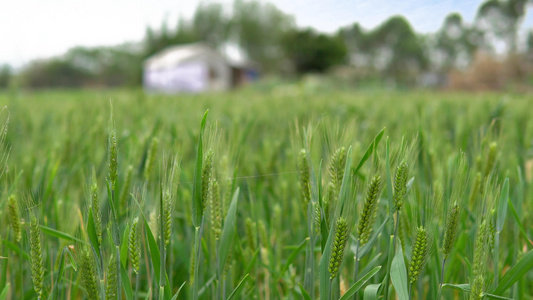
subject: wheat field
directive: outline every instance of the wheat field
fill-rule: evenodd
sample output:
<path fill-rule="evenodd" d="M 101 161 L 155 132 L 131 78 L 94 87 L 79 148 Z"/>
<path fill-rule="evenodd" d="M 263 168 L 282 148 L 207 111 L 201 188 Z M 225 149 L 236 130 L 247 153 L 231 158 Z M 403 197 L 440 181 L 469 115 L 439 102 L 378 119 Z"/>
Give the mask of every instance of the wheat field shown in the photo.
<path fill-rule="evenodd" d="M 0 94 L 2 133 L 0 137 L 0 236 L 0 299 L 395 299 L 533 299 L 533 227 L 531 209 L 533 166 L 533 101 L 528 95 L 410 91 L 349 90 L 288 85 L 280 87 L 260 86 L 223 94 L 189 95 L 148 95 L 136 90 L 7 92 Z"/>

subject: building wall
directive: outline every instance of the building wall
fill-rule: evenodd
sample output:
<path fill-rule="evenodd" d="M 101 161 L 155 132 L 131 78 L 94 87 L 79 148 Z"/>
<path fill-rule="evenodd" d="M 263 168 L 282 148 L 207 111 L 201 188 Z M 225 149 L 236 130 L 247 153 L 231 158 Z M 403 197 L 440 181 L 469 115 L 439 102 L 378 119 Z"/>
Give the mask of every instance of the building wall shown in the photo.
<path fill-rule="evenodd" d="M 144 75 L 144 87 L 148 90 L 152 91 L 171 92 L 198 92 L 205 91 L 209 86 L 208 68 L 206 64 L 199 62 L 191 62 L 167 69 L 159 70 L 145 70 Z"/>
<path fill-rule="evenodd" d="M 143 76 L 144 86 L 148 91 L 155 91 L 173 93 L 185 92 L 194 93 L 210 91 L 222 91 L 230 89 L 232 84 L 231 69 L 226 62 L 219 57 L 205 53 L 199 53 L 195 56 L 168 66 L 153 68 L 148 64 L 145 68 Z"/>

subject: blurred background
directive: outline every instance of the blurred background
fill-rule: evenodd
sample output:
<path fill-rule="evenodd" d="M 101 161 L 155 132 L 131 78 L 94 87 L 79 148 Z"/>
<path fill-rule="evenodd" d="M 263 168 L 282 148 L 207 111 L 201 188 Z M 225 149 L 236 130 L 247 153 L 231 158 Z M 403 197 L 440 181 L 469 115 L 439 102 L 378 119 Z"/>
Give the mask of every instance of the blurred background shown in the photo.
<path fill-rule="evenodd" d="M 199 92 L 227 90 L 250 84 L 273 85 L 286 83 L 327 84 L 341 87 L 406 89 L 419 88 L 466 90 L 510 90 L 524 92 L 533 90 L 533 17 L 528 13 L 533 1 L 519 0 L 459 1 L 450 0 L 412 1 L 377 0 L 349 1 L 332 0 L 328 1 L 256 1 L 111 1 L 48 1 L 24 0 L 0 3 L 0 89 L 91 88 L 141 87 L 148 91 L 165 92 Z"/>

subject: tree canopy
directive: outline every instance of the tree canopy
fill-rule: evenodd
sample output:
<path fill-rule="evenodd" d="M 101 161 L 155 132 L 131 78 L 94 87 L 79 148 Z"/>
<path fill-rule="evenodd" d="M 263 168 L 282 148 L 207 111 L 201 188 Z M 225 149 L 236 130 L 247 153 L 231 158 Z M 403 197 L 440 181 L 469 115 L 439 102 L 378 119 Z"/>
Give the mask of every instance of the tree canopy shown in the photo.
<path fill-rule="evenodd" d="M 288 58 L 293 62 L 295 70 L 299 73 L 316 72 L 323 72 L 333 65 L 344 63 L 347 51 L 346 47 L 342 39 L 336 36 L 329 36 L 325 34 L 319 34 L 310 29 L 296 30 L 287 34 L 283 41 L 285 52 Z"/>
<path fill-rule="evenodd" d="M 197 42 L 203 42 L 221 51 L 229 46 L 238 49 L 243 56 L 259 65 L 262 73 L 280 73 L 291 68 L 297 74 L 312 72 L 325 72 L 335 65 L 344 64 L 384 80 L 405 85 L 415 84 L 419 75 L 429 71 L 444 74 L 456 69 L 463 69 L 472 64 L 477 51 L 494 51 L 496 42 L 504 42 L 508 53 L 514 57 L 522 48 L 529 61 L 533 61 L 533 33 L 530 32 L 523 48 L 519 47 L 518 30 L 532 0 L 486 0 L 479 6 L 474 23 L 468 24 L 459 13 L 451 13 L 446 17 L 438 31 L 432 34 L 420 34 L 415 31 L 407 19 L 402 16 L 393 16 L 374 28 L 367 29 L 356 23 L 341 28 L 333 34 L 298 28 L 293 17 L 270 3 L 256 0 L 236 0 L 229 6 L 223 3 L 201 2 L 191 19 L 180 19 L 175 27 L 171 28 L 165 20 L 159 28 L 147 28 L 144 39 L 136 43 L 111 47 L 73 48 L 64 55 L 30 63 L 20 74 L 22 84 L 31 87 L 55 87 L 140 85 L 142 81 L 142 62 L 148 57 L 169 46 Z M 12 70 L 3 66 L 0 70 L 0 88 L 6 87 L 12 76 Z"/>

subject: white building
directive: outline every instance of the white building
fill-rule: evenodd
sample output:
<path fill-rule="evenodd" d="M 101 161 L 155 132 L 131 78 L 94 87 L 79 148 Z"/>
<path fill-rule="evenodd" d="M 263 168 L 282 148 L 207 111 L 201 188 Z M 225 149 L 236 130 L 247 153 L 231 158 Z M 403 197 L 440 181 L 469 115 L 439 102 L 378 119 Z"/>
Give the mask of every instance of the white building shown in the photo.
<path fill-rule="evenodd" d="M 172 93 L 186 92 L 195 93 L 207 91 L 224 91 L 251 79 L 257 77 L 257 72 L 241 63 L 239 66 L 231 63 L 222 55 L 207 45 L 199 43 L 169 47 L 150 57 L 144 62 L 143 81 L 144 88 L 149 91 Z"/>

